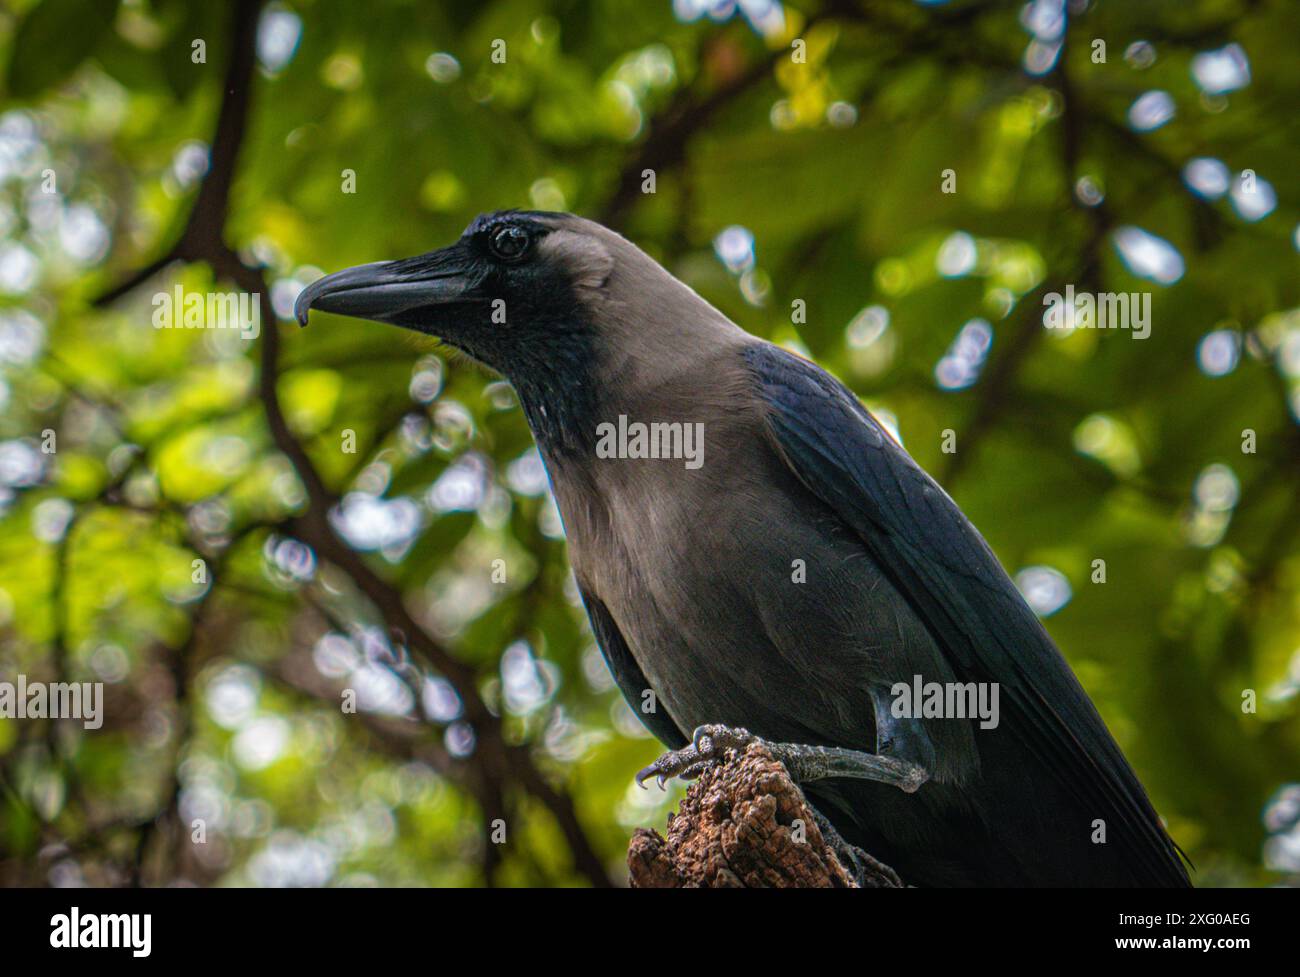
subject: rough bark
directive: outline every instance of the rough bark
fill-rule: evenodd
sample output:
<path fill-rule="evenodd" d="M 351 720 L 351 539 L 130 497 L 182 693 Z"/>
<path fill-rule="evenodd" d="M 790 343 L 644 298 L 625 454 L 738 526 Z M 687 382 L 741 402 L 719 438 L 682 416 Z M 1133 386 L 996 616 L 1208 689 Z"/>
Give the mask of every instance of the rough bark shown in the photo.
<path fill-rule="evenodd" d="M 627 851 L 631 884 L 635 888 L 806 888 L 901 887 L 899 880 L 888 868 L 868 865 L 856 881 L 851 867 L 841 863 L 799 787 L 792 781 L 783 765 L 756 743 L 741 753 L 729 753 L 724 763 L 711 767 L 689 788 L 676 815 L 669 815 L 666 839 L 653 829 L 637 829 Z"/>

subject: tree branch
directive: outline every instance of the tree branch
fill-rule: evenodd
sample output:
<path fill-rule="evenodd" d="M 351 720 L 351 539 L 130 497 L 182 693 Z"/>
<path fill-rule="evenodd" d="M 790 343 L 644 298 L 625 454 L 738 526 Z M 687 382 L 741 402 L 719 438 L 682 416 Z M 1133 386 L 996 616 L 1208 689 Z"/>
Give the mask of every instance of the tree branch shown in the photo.
<path fill-rule="evenodd" d="M 902 888 L 898 875 L 859 850 L 855 851 L 862 870 L 856 880 L 820 827 L 818 817 L 784 767 L 761 746 L 753 743 L 741 754 L 729 753 L 725 762 L 710 768 L 689 788 L 676 816 L 670 814 L 666 838 L 649 829 L 638 829 L 629 844 L 628 859 L 631 886 L 641 888 Z"/>
<path fill-rule="evenodd" d="M 458 660 L 426 631 L 405 607 L 400 592 L 377 575 L 335 532 L 327 517 L 336 500 L 287 424 L 278 397 L 279 324 L 271 303 L 264 269 L 246 265 L 223 238 L 236 164 L 246 128 L 255 62 L 256 27 L 262 0 L 240 0 L 233 8 L 232 48 L 212 148 L 210 167 L 178 242 L 166 257 L 151 263 L 145 271 L 151 273 L 173 260 L 205 261 L 211 265 L 215 277 L 228 280 L 259 299 L 263 322 L 259 391 L 273 443 L 289 459 L 306 491 L 309 507 L 293 524 L 297 535 L 349 576 L 380 612 L 388 626 L 402 632 L 412 651 L 452 682 L 461 697 L 466 720 L 474 726 L 477 743 L 474 759 L 480 774 L 500 793 L 511 778 L 552 812 L 572 851 L 576 870 L 597 887 L 612 885 L 566 794 L 549 784 L 534 764 L 528 748 L 506 743 L 500 719 L 491 712 L 478 691 L 475 670 Z M 139 271 L 100 297 L 97 304 L 109 302 L 150 277 Z"/>
<path fill-rule="evenodd" d="M 766 78 L 779 59 L 790 55 L 789 47 L 778 49 L 705 96 L 698 96 L 690 87 L 680 90 L 668 106 L 653 122 L 648 135 L 620 171 L 613 193 L 596 218 L 601 223 L 614 228 L 619 227 L 639 194 L 644 170 L 654 170 L 657 176 L 681 163 L 691 139 L 723 108 Z M 810 18 L 804 30 L 815 21 Z"/>

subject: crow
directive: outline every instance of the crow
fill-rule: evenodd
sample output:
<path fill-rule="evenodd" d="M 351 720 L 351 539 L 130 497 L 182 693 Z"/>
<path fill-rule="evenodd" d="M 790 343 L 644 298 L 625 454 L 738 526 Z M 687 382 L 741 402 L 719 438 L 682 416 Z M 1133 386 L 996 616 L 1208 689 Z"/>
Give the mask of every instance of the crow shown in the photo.
<path fill-rule="evenodd" d="M 299 294 L 294 312 L 305 326 L 310 308 L 383 322 L 433 335 L 504 376 L 515 389 L 542 456 L 564 524 L 572 567 L 597 640 L 627 702 L 670 751 L 636 778 L 694 777 L 730 749 L 761 741 L 786 764 L 851 862 L 860 848 L 892 866 L 911 884 L 930 886 L 1188 886 L 1187 869 L 1133 771 L 1060 652 L 971 522 L 849 390 L 817 365 L 743 331 L 631 242 L 595 222 L 559 212 L 499 211 L 476 218 L 456 243 L 417 257 L 362 265 L 323 277 Z"/>

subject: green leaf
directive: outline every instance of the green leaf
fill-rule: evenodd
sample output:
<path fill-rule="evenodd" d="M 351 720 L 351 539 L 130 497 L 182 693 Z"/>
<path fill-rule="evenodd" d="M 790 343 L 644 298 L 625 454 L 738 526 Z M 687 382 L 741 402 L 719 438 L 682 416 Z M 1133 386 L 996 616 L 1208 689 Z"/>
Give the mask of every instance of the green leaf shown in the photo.
<path fill-rule="evenodd" d="M 8 67 L 6 84 L 11 96 L 29 98 L 60 82 L 74 71 L 94 50 L 101 39 L 112 27 L 117 7 L 116 0 L 46 0 L 32 8 L 19 25 L 13 40 L 13 54 Z"/>

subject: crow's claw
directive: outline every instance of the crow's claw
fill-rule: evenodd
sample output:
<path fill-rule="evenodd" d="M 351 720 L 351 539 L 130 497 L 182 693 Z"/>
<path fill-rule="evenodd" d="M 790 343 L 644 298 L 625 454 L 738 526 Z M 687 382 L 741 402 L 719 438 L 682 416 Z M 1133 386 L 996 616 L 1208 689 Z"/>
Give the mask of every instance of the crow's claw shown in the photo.
<path fill-rule="evenodd" d="M 653 777 L 661 790 L 666 789 L 666 780 L 684 773 L 693 768 L 706 766 L 708 762 L 692 747 L 687 747 L 680 750 L 668 752 L 659 757 L 655 762 L 639 771 L 634 777 L 638 786 L 645 788 L 645 781 Z"/>
<path fill-rule="evenodd" d="M 691 745 L 662 755 L 653 763 L 636 774 L 635 779 L 638 786 L 645 787 L 645 781 L 654 777 L 661 789 L 666 789 L 666 781 L 674 777 L 689 780 L 696 779 L 713 764 L 721 761 L 728 750 L 740 749 L 757 738 L 743 728 L 734 728 L 716 724 L 698 726 L 693 733 Z"/>

